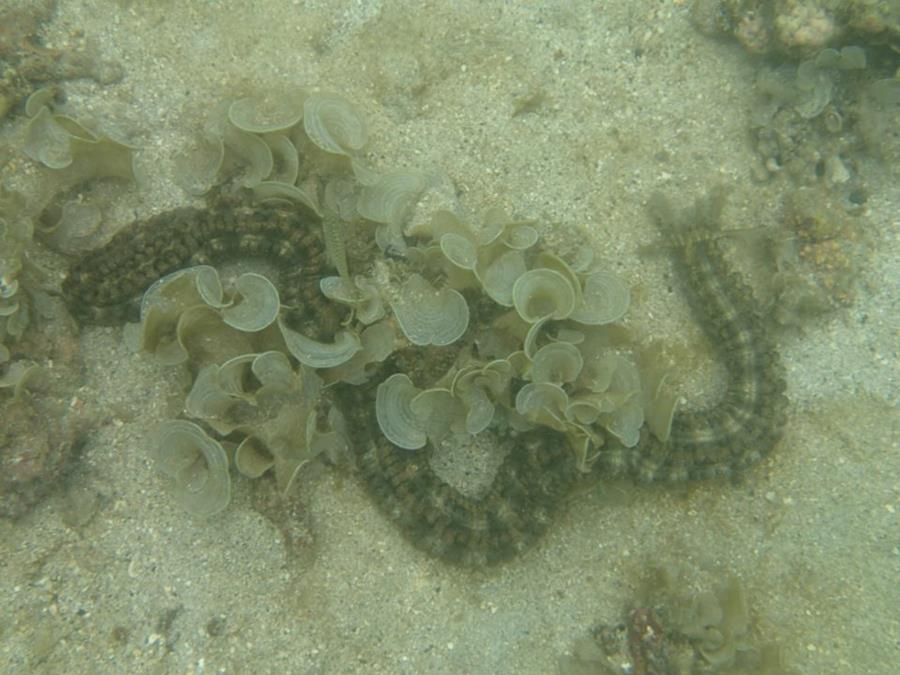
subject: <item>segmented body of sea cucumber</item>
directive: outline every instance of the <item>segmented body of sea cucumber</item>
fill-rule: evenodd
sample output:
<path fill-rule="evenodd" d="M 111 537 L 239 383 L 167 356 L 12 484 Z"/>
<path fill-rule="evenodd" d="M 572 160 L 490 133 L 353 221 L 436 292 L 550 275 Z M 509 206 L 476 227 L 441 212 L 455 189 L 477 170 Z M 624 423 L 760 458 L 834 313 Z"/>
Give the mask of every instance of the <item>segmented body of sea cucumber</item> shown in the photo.
<path fill-rule="evenodd" d="M 315 220 L 306 215 L 283 209 L 247 206 L 238 200 L 221 197 L 213 201 L 205 208 L 180 208 L 164 212 L 120 230 L 106 245 L 89 253 L 70 269 L 62 287 L 63 295 L 71 314 L 82 323 L 107 325 L 137 318 L 137 306 L 134 302 L 147 288 L 166 274 L 188 266 L 219 263 L 238 258 L 263 258 L 275 263 L 280 270 L 279 291 L 283 305 L 294 307 L 309 303 L 321 304 L 317 281 L 325 266 L 325 256 L 320 231 Z"/>
<path fill-rule="evenodd" d="M 485 566 L 505 561 L 524 551 L 548 528 L 570 491 L 583 477 L 563 436 L 547 429 L 518 434 L 485 495 L 469 498 L 440 478 L 431 466 L 429 449 L 412 452 L 395 447 L 381 435 L 374 413 L 374 385 L 392 372 L 392 358 L 367 386 L 338 386 L 332 395 L 345 414 L 357 470 L 373 499 L 414 545 L 440 558 L 467 566 Z M 706 214 L 698 228 L 686 228 L 670 242 L 681 264 L 686 291 L 697 317 L 727 367 L 729 382 L 723 399 L 709 410 L 677 413 L 669 441 L 663 444 L 645 432 L 638 446 L 626 454 L 625 467 L 640 480 L 678 480 L 728 474 L 745 468 L 770 451 L 782 432 L 785 403 L 780 362 L 773 343 L 758 316 L 750 289 L 730 268 L 708 223 L 716 219 Z M 253 207 L 221 199 L 205 209 L 177 209 L 131 225 L 73 267 L 63 285 L 64 296 L 74 316 L 85 323 L 121 321 L 133 312 L 133 299 L 163 275 L 191 264 L 216 264 L 235 257 L 269 257 L 282 269 L 279 287 L 284 304 L 304 307 L 303 316 L 324 316 L 334 312 L 318 291 L 318 279 L 328 272 L 318 222 L 286 209 Z M 601 460 L 597 467 L 619 468 Z"/>
<path fill-rule="evenodd" d="M 678 216 L 662 195 L 654 195 L 649 207 L 675 256 L 676 266 L 694 315 L 727 371 L 726 392 L 712 407 L 695 411 L 679 411 L 673 420 L 670 438 L 663 444 L 647 433 L 629 459 L 630 468 L 641 481 L 662 480 L 674 481 L 732 476 L 757 462 L 771 451 L 781 438 L 786 418 L 786 407 L 784 370 L 766 319 L 761 314 L 751 289 L 729 263 L 723 251 L 720 224 L 721 211 L 724 205 L 724 191 L 720 187 L 696 203 L 695 208 Z"/>

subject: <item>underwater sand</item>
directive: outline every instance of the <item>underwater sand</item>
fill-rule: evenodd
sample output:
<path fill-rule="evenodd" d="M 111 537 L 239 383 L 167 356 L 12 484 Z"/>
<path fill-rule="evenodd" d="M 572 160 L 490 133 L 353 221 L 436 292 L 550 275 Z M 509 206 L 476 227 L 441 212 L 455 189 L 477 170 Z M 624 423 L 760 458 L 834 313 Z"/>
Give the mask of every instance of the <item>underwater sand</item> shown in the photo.
<path fill-rule="evenodd" d="M 152 424 L 177 414 L 180 401 L 176 374 L 130 353 L 118 328 L 91 328 L 82 335 L 85 380 L 77 395 L 99 417 L 65 495 L 55 495 L 18 522 L 0 522 L 0 672 L 183 673 L 555 673 L 557 659 L 594 625 L 622 621 L 649 567 L 677 563 L 696 589 L 713 587 L 732 574 L 742 579 L 752 611 L 755 642 L 779 641 L 790 665 L 804 673 L 892 673 L 900 669 L 900 529 L 898 525 L 898 285 L 900 189 L 874 160 L 862 169 L 871 190 L 867 222 L 878 245 L 865 265 L 857 304 L 780 339 L 788 371 L 789 419 L 781 446 L 740 484 L 715 483 L 682 488 L 609 483 L 579 494 L 539 546 L 499 569 L 477 572 L 454 569 L 415 550 L 377 510 L 351 475 L 325 467 L 309 472 L 295 489 L 293 543 L 239 480 L 229 509 L 208 523 L 189 518 L 168 498 L 146 452 L 145 440 Z M 210 105 L 259 85 L 300 84 L 340 92 L 359 106 L 370 126 L 369 156 L 378 167 L 441 167 L 453 182 L 441 205 L 473 216 L 496 204 L 517 215 L 539 218 L 551 245 L 573 235 L 551 224 L 573 225 L 634 289 L 627 325 L 642 340 L 689 346 L 702 337 L 683 304 L 666 255 L 638 256 L 638 248 L 657 239 L 644 205 L 652 190 L 663 190 L 685 204 L 719 181 L 730 187 L 725 226 L 764 227 L 778 223 L 783 183 L 754 184 L 748 126 L 753 65 L 737 46 L 702 37 L 689 24 L 687 3 L 650 1 L 502 2 L 88 2 L 64 0 L 47 32 L 50 46 L 65 48 L 78 30 L 125 70 L 123 81 L 105 88 L 84 79 L 64 84 L 70 109 L 117 126 L 139 145 L 140 186 L 117 189 L 108 213 L 110 229 L 190 200 L 173 182 L 172 156 L 197 132 Z M 79 493 L 99 496 L 97 512 L 87 524 L 68 528 L 63 517 Z M 689 400 L 715 394 L 716 368 L 684 379 Z M 534 111 L 512 116 L 516 102 L 542 95 Z"/>

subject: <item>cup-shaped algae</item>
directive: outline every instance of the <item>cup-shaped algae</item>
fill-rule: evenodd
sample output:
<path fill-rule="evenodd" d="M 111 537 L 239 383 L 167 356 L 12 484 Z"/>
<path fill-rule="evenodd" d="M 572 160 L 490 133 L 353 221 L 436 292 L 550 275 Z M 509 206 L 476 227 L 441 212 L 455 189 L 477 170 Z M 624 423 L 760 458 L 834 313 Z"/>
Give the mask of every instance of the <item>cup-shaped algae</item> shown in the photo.
<path fill-rule="evenodd" d="M 307 136 L 313 144 L 329 153 L 344 155 L 352 155 L 360 151 L 367 141 L 367 130 L 364 121 L 353 105 L 341 97 L 332 94 L 316 93 L 307 97 L 304 103 L 303 126 Z"/>
<path fill-rule="evenodd" d="M 580 323 L 588 325 L 601 325 L 610 323 L 620 320 L 625 314 L 630 303 L 630 294 L 628 288 L 616 274 L 606 271 L 598 271 L 586 277 L 583 284 L 581 303 L 576 306 L 571 315 L 571 319 Z"/>
<path fill-rule="evenodd" d="M 449 345 L 462 336 L 468 326 L 469 312 L 465 299 L 458 291 L 448 288 L 437 290 L 419 274 L 412 274 L 402 285 L 397 296 L 391 301 L 391 306 L 403 332 L 413 344 L 423 346 L 429 345 L 442 346 Z"/>
<path fill-rule="evenodd" d="M 534 323 L 546 318 L 557 319 L 566 319 L 575 308 L 575 292 L 569 280 L 558 271 L 545 268 L 537 268 L 527 272 L 518 278 L 513 287 L 513 302 L 520 317 L 528 323 Z"/>
<path fill-rule="evenodd" d="M 414 413 L 411 407 L 412 400 L 420 391 L 405 374 L 399 373 L 389 377 L 378 386 L 376 393 L 376 417 L 382 432 L 389 441 L 401 448 L 412 450 L 424 447 L 428 440 L 424 429 L 423 420 Z"/>
<path fill-rule="evenodd" d="M 207 517 L 222 511 L 230 502 L 231 488 L 227 454 L 220 443 L 211 438 L 196 424 L 183 420 L 170 420 L 159 425 L 152 441 L 151 452 L 159 470 L 169 478 L 169 489 L 178 503 L 193 515 Z"/>

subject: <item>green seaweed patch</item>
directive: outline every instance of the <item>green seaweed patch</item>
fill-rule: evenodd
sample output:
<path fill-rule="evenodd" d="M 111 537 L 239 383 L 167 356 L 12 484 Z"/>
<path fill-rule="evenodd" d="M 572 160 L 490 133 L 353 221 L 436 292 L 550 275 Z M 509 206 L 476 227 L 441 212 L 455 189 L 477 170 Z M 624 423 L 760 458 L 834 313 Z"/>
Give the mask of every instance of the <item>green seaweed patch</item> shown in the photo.
<path fill-rule="evenodd" d="M 23 150 L 30 158 L 59 173 L 59 181 L 69 186 L 95 178 L 117 178 L 134 181 L 135 174 L 133 153 L 136 148 L 106 133 L 94 131 L 75 119 L 66 115 L 53 112 L 43 90 L 33 93 L 26 104 L 26 111 L 30 111 L 31 117 L 26 128 Z"/>
<path fill-rule="evenodd" d="M 431 244 L 410 249 L 408 255 L 412 263 L 423 269 L 429 269 L 438 263 L 450 287 L 460 290 L 479 287 L 500 306 L 514 306 L 520 317 L 531 325 L 546 318 L 557 320 L 570 319 L 586 325 L 598 325 L 615 322 L 624 316 L 630 301 L 628 289 L 616 275 L 593 264 L 593 257 L 581 257 L 571 265 L 560 257 L 537 247 L 539 236 L 532 222 L 511 219 L 499 210 L 493 209 L 485 215 L 482 225 L 478 227 L 462 222 L 451 212 L 437 212 L 429 223 L 410 230 L 412 236 L 431 239 Z"/>
<path fill-rule="evenodd" d="M 300 88 L 291 90 L 266 92 L 261 95 L 249 96 L 232 102 L 228 108 L 227 118 L 237 129 L 256 134 L 268 134 L 287 131 L 299 123 L 304 114 L 304 103 L 309 95 Z"/>
<path fill-rule="evenodd" d="M 314 184 L 316 179 L 309 164 L 304 162 L 302 155 L 315 143 L 304 130 L 310 124 L 318 140 L 332 151 L 337 150 L 339 155 L 348 155 L 359 139 L 349 128 L 355 125 L 348 121 L 347 111 L 340 106 L 325 105 L 320 111 L 317 100 L 323 97 L 300 89 L 288 89 L 284 91 L 272 91 L 232 101 L 224 101 L 213 108 L 198 137 L 177 155 L 175 167 L 177 183 L 192 194 L 204 194 L 215 187 L 230 182 L 238 187 L 250 189 L 256 199 L 269 202 L 300 205 L 319 216 L 323 214 Z M 314 110 L 306 110 L 311 99 Z"/>
<path fill-rule="evenodd" d="M 244 273 L 234 281 L 234 293 L 229 304 L 221 308 L 222 317 L 224 322 L 235 329 L 246 332 L 257 332 L 266 328 L 274 323 L 280 311 L 279 293 L 272 282 L 262 275 L 251 273 Z"/>
<path fill-rule="evenodd" d="M 512 291 L 513 303 L 520 317 L 528 323 L 533 324 L 543 319 L 567 319 L 575 308 L 575 291 L 568 279 L 554 269 L 538 268 L 527 271 L 516 280 Z"/>
<path fill-rule="evenodd" d="M 626 284 L 615 274 L 606 270 L 602 270 L 590 274 L 584 277 L 581 299 L 581 304 L 574 309 L 571 315 L 572 320 L 587 325 L 602 325 L 618 321 L 623 318 L 630 304 L 630 293 Z"/>
<path fill-rule="evenodd" d="M 242 273 L 226 291 L 215 268 L 201 265 L 176 271 L 160 279 L 145 292 L 141 305 L 141 323 L 130 330 L 130 339 L 137 349 L 151 353 L 163 363 L 173 365 L 191 360 L 202 363 L 217 362 L 251 351 L 253 345 L 279 349 L 311 368 L 335 368 L 349 360 L 363 348 L 356 330 L 338 330 L 333 342 L 323 342 L 306 336 L 290 327 L 284 319 L 277 289 L 265 276 L 253 273 Z M 366 317 L 372 319 L 375 315 L 370 307 Z M 375 302 L 374 298 L 367 298 L 366 303 Z"/>
<path fill-rule="evenodd" d="M 663 443 L 667 442 L 670 436 L 672 425 L 678 402 L 678 397 L 674 390 L 668 383 L 668 372 L 665 366 L 653 355 L 646 355 L 642 360 L 641 376 L 642 386 L 642 402 L 646 426 L 655 437 Z"/>
<path fill-rule="evenodd" d="M 202 195 L 207 193 L 219 182 L 221 173 L 225 164 L 225 145 L 222 138 L 213 136 L 209 137 L 197 137 L 178 152 L 174 158 L 174 175 L 176 183 L 187 192 L 192 195 Z"/>
<path fill-rule="evenodd" d="M 442 442 L 449 434 L 464 436 L 547 427 L 566 435 L 581 470 L 587 471 L 603 444 L 634 446 L 644 423 L 644 397 L 638 369 L 628 358 L 611 350 L 606 329 L 624 316 L 629 304 L 628 286 L 589 253 L 582 252 L 566 259 L 542 247 L 537 222 L 511 218 L 500 209 L 490 209 L 476 225 L 448 211 L 438 212 L 428 221 L 405 228 L 408 212 L 430 180 L 417 171 L 374 171 L 359 157 L 366 140 L 365 125 L 352 105 L 329 94 L 302 96 L 302 116 L 298 117 L 298 104 L 265 103 L 265 111 L 248 98 L 216 107 L 203 133 L 211 154 L 197 165 L 202 185 L 230 178 L 260 199 L 292 202 L 321 213 L 327 256 L 339 273 L 318 280 L 324 297 L 351 310 L 349 318 L 332 338 L 306 335 L 297 327 L 304 308 L 282 308 L 275 286 L 262 275 L 244 274 L 226 289 L 214 268 L 200 266 L 172 273 L 147 290 L 142 305 L 138 345 L 168 363 L 187 364 L 196 375 L 183 411 L 233 446 L 236 471 L 251 479 L 273 472 L 280 487 L 287 489 L 304 465 L 324 453 L 335 456 L 346 448 L 340 422 L 322 402 L 324 388 L 336 382 L 361 383 L 399 347 L 408 349 L 457 347 L 455 363 L 439 374 L 429 364 L 417 373 L 395 373 L 376 388 L 375 413 L 380 432 L 396 446 L 411 451 Z M 351 276 L 346 223 L 375 222 L 374 243 L 404 256 L 406 260 Z M 316 157 L 336 156 L 344 171 L 316 176 L 300 154 L 312 151 Z M 314 191 L 304 193 L 313 176 L 324 188 L 323 210 Z"/>
<path fill-rule="evenodd" d="M 273 168 L 268 177 L 269 181 L 276 183 L 294 185 L 299 176 L 300 162 L 297 149 L 292 140 L 285 133 L 271 133 L 264 135 L 263 139 L 270 149 L 273 160 Z"/>
<path fill-rule="evenodd" d="M 47 295 L 43 288 L 46 282 L 46 275 L 41 268 L 29 262 L 27 252 L 33 240 L 34 228 L 31 218 L 26 214 L 26 203 L 21 194 L 0 186 L 0 365 L 10 359 L 10 353 L 7 344 L 18 340 L 24 333 L 32 319 L 32 308 L 35 303 L 47 302 Z"/>
<path fill-rule="evenodd" d="M 498 406 L 510 407 L 510 390 L 515 370 L 508 360 L 497 359 L 484 364 L 476 362 L 461 367 L 452 378 L 450 393 L 460 402 L 465 413 L 464 428 L 468 434 L 475 435 L 488 428 L 497 415 Z"/>
<path fill-rule="evenodd" d="M 325 93 L 315 93 L 308 96 L 303 103 L 303 127 L 309 140 L 315 145 L 326 152 L 338 155 L 351 156 L 362 150 L 368 139 L 366 124 L 356 108 L 348 101 L 341 96 Z"/>
<path fill-rule="evenodd" d="M 357 385 L 362 384 L 369 379 L 370 367 L 386 360 L 400 345 L 401 341 L 397 334 L 393 321 L 385 319 L 366 327 L 360 335 L 361 349 L 354 354 L 346 361 L 338 365 L 321 371 L 323 378 L 329 383 L 338 381 Z"/>
<path fill-rule="evenodd" d="M 69 253 L 85 251 L 95 246 L 95 239 L 103 220 L 102 211 L 96 204 L 63 197 L 62 199 L 54 199 L 42 211 L 39 223 L 39 233 L 43 241 L 56 250 Z"/>
<path fill-rule="evenodd" d="M 629 359 L 609 351 L 611 342 L 606 327 L 560 328 L 552 335 L 546 331 L 552 322 L 546 317 L 519 334 L 524 348 L 512 351 L 505 358 L 483 361 L 462 352 L 454 366 L 436 381 L 423 388 L 415 386 L 407 374 L 399 373 L 382 382 L 377 392 L 376 415 L 382 433 L 398 447 L 415 450 L 440 441 L 447 433 L 477 435 L 501 420 L 522 431 L 542 426 L 561 432 L 568 438 L 581 470 L 587 471 L 600 448 L 611 439 L 622 446 L 632 447 L 638 443 L 644 422 L 645 395 L 640 371 Z M 655 400 L 662 396 L 657 388 L 648 399 L 655 405 L 663 408 L 666 403 Z M 670 424 L 673 406 L 657 414 L 669 418 L 660 425 Z M 511 316 L 521 323 L 519 316 L 508 314 L 500 318 L 507 322 Z"/>
<path fill-rule="evenodd" d="M 362 187 L 356 205 L 359 215 L 374 222 L 390 225 L 402 223 L 409 209 L 425 188 L 425 177 L 421 172 L 411 171 L 393 171 L 378 177 L 376 182 Z"/>
<path fill-rule="evenodd" d="M 217 270 L 209 266 L 196 266 L 173 272 L 159 280 L 145 292 L 141 305 L 141 322 L 129 330 L 129 339 L 138 350 L 149 352 L 162 364 L 175 365 L 191 361 L 195 363 L 219 363 L 226 359 L 264 347 L 282 349 L 304 364 L 318 368 L 334 367 L 350 359 L 360 349 L 358 335 L 344 330 L 338 334 L 334 343 L 323 343 L 304 336 L 290 328 L 281 318 L 282 309 L 277 289 L 265 276 L 253 273 L 245 273 L 239 276 L 228 290 L 224 289 Z"/>
<path fill-rule="evenodd" d="M 272 405 L 281 406 L 281 397 L 297 393 L 306 396 L 315 396 L 321 387 L 311 370 L 295 372 L 288 359 L 282 352 L 270 351 L 257 354 L 244 354 L 228 360 L 220 365 L 213 364 L 205 367 L 198 374 L 185 403 L 185 411 L 192 417 L 206 421 L 220 433 L 226 435 L 235 428 L 249 419 L 247 410 L 235 411 L 235 407 L 248 406 L 262 410 L 261 415 L 266 416 L 265 407 Z"/>
<path fill-rule="evenodd" d="M 278 325 L 288 352 L 301 363 L 313 368 L 334 368 L 347 362 L 363 348 L 359 337 L 355 332 L 347 330 L 338 331 L 333 342 L 327 343 L 310 338 L 288 327 L 280 318 Z"/>
<path fill-rule="evenodd" d="M 584 364 L 583 356 L 575 345 L 565 342 L 552 342 L 541 347 L 534 355 L 531 365 L 531 377 L 534 382 L 549 382 L 561 385 L 574 382 L 580 374 Z"/>
<path fill-rule="evenodd" d="M 5 391 L 12 394 L 12 400 L 17 401 L 21 399 L 25 392 L 29 382 L 40 373 L 41 369 L 37 364 L 27 360 L 20 360 L 8 363 L 9 353 L 5 346 L 0 345 L 0 391 Z"/>
<path fill-rule="evenodd" d="M 56 249 L 69 254 L 81 251 L 95 245 L 94 236 L 100 226 L 102 219 L 99 205 L 83 198 L 86 184 L 99 179 L 114 179 L 131 182 L 135 180 L 135 147 L 113 134 L 53 110 L 54 91 L 50 89 L 40 89 L 33 93 L 26 102 L 25 109 L 29 119 L 26 126 L 23 147 L 25 154 L 47 170 L 42 173 L 41 195 L 37 200 L 41 207 L 35 226 L 43 242 Z"/>
<path fill-rule="evenodd" d="M 223 134 L 222 138 L 228 157 L 236 167 L 241 167 L 234 181 L 239 185 L 248 188 L 254 188 L 271 175 L 275 165 L 273 155 L 270 147 L 260 136 L 239 129 L 227 121 L 223 128 Z"/>
<path fill-rule="evenodd" d="M 220 365 L 209 365 L 199 372 L 185 401 L 185 414 L 206 424 L 222 437 L 237 434 L 243 436 L 235 452 L 235 466 L 240 473 L 249 478 L 257 478 L 273 468 L 279 488 L 288 489 L 299 468 L 324 452 L 333 459 L 347 449 L 343 436 L 333 428 L 320 429 L 318 423 L 320 413 L 318 407 L 322 383 L 313 370 L 305 367 L 295 371 L 287 356 L 278 350 L 256 354 L 246 354 L 231 359 Z M 333 417 L 328 422 L 338 426 Z"/>
<path fill-rule="evenodd" d="M 134 348 L 152 355 L 159 362 L 165 365 L 175 365 L 186 362 L 190 356 L 187 346 L 188 335 L 205 330 L 196 326 L 211 323 L 218 324 L 221 318 L 209 304 L 218 304 L 223 294 L 217 271 L 209 266 L 198 266 L 173 272 L 158 280 L 145 292 L 141 302 L 140 323 L 128 330 L 126 336 Z"/>
<path fill-rule="evenodd" d="M 198 424 L 183 420 L 170 420 L 159 425 L 151 441 L 151 454 L 159 471 L 169 479 L 168 488 L 175 500 L 192 515 L 203 517 L 213 516 L 226 508 L 231 499 L 231 486 L 227 454 L 221 444 L 207 435 Z"/>
<path fill-rule="evenodd" d="M 417 414 L 412 407 L 413 400 L 422 392 L 415 386 L 406 374 L 398 373 L 390 376 L 378 385 L 376 392 L 376 417 L 381 431 L 389 441 L 398 447 L 409 450 L 414 450 L 424 447 L 428 441 L 427 428 L 428 421 L 427 416 Z"/>
<path fill-rule="evenodd" d="M 718 673 L 758 673 L 762 675 L 797 675 L 798 671 L 787 665 L 782 647 L 775 643 L 760 643 L 745 586 L 738 577 L 729 574 L 713 589 L 692 590 L 692 586 L 673 565 L 654 567 L 634 601 L 636 605 L 618 625 L 594 625 L 591 634 L 576 641 L 570 654 L 559 658 L 559 670 L 565 675 L 580 675 L 586 673 L 638 672 L 644 664 L 653 664 L 653 672 Z"/>
<path fill-rule="evenodd" d="M 391 307 L 404 334 L 413 345 L 424 346 L 430 345 L 443 346 L 451 344 L 461 337 L 468 327 L 469 311 L 464 297 L 457 290 L 446 288 L 437 290 L 419 274 L 412 274 L 404 282 L 391 300 Z"/>
<path fill-rule="evenodd" d="M 406 374 L 398 373 L 389 377 L 379 385 L 376 391 L 376 417 L 380 428 L 385 437 L 397 446 L 406 450 L 418 450 L 428 443 L 437 444 L 451 431 L 462 433 L 461 425 L 467 416 L 462 401 L 440 382 L 425 390 L 417 388 Z"/>
<path fill-rule="evenodd" d="M 458 363 L 436 381 L 419 390 L 408 380 L 392 380 L 383 388 L 379 422 L 385 435 L 403 448 L 416 449 L 448 432 L 477 435 L 501 419 L 520 431 L 545 426 L 567 435 L 580 469 L 586 472 L 606 442 L 632 447 L 638 443 L 644 422 L 644 401 L 659 405 L 658 396 L 645 397 L 638 368 L 624 356 L 610 353 L 604 330 L 623 317 L 631 300 L 627 286 L 590 253 L 578 253 L 569 261 L 542 248 L 534 222 L 512 219 L 498 209 L 491 209 L 477 226 L 463 221 L 451 212 L 440 211 L 405 232 L 416 244 L 405 249 L 410 266 L 422 272 L 408 277 L 391 299 L 393 314 L 407 338 L 415 345 L 452 344 L 450 339 L 435 341 L 439 324 L 453 318 L 451 307 L 441 307 L 441 301 L 458 306 L 461 317 L 465 300 L 460 291 L 482 291 L 501 309 L 511 306 L 512 310 L 495 316 L 489 338 L 483 339 L 479 351 L 496 357 L 493 362 L 474 359 L 463 350 Z M 429 279 L 443 281 L 442 299 Z"/>
<path fill-rule="evenodd" d="M 334 301 L 352 307 L 354 317 L 367 326 L 385 317 L 385 306 L 379 289 L 375 283 L 370 279 L 361 275 L 357 275 L 352 279 L 331 276 L 320 279 L 320 288 L 325 296 Z"/>

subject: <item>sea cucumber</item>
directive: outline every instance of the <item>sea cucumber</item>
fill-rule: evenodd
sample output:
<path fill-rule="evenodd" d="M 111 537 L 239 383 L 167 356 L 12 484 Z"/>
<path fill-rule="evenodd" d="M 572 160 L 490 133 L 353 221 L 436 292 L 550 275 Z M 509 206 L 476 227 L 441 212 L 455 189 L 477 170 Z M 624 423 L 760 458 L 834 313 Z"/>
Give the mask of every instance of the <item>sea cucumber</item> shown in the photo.
<path fill-rule="evenodd" d="M 785 386 L 780 359 L 748 286 L 732 268 L 722 250 L 718 228 L 722 194 L 715 192 L 687 218 L 674 218 L 666 201 L 656 197 L 651 208 L 673 249 L 693 311 L 726 367 L 729 379 L 723 399 L 705 410 L 677 412 L 668 441 L 663 443 L 644 430 L 639 445 L 626 455 L 626 469 L 639 480 L 683 480 L 732 475 L 753 464 L 772 449 L 780 437 L 785 421 Z M 468 566 L 492 565 L 512 558 L 528 548 L 548 527 L 574 486 L 584 478 L 562 434 L 542 428 L 505 438 L 517 447 L 508 452 L 486 494 L 478 498 L 466 496 L 440 478 L 430 466 L 430 449 L 413 452 L 395 447 L 380 434 L 374 412 L 374 381 L 362 386 L 339 385 L 330 393 L 347 418 L 352 451 L 361 478 L 372 498 L 414 545 L 439 558 Z M 262 256 L 274 259 L 282 270 L 280 295 L 316 323 L 327 312 L 317 282 L 324 272 L 326 258 L 318 227 L 293 211 L 248 206 L 225 200 L 204 209 L 178 209 L 130 226 L 72 268 L 62 288 L 72 313 L 85 323 L 121 321 L 133 307 L 128 302 L 164 274 L 189 264 L 215 263 L 232 256 Z M 387 376 L 402 358 L 427 358 L 400 352 L 378 374 Z M 595 466 L 595 473 L 613 468 L 601 459 Z"/>
<path fill-rule="evenodd" d="M 708 197 L 698 201 L 694 209 L 679 216 L 674 214 L 667 200 L 658 194 L 651 199 L 651 212 L 673 251 L 684 289 L 695 317 L 717 353 L 727 372 L 726 391 L 719 401 L 706 409 L 678 412 L 673 421 L 670 438 L 664 444 L 647 434 L 633 454 L 630 463 L 637 477 L 643 481 L 662 480 L 672 481 L 732 476 L 755 463 L 770 452 L 780 438 L 785 424 L 786 408 L 784 370 L 766 321 L 750 288 L 728 262 L 721 245 L 720 216 L 724 203 L 724 191 L 716 188 Z"/>
<path fill-rule="evenodd" d="M 211 264 L 237 258 L 263 258 L 275 263 L 280 271 L 281 298 L 285 306 L 298 306 L 319 297 L 317 280 L 324 266 L 325 254 L 318 222 L 306 214 L 293 210 L 246 206 L 237 199 L 219 196 L 204 208 L 185 207 L 163 212 L 122 229 L 104 246 L 89 253 L 70 269 L 62 285 L 63 296 L 70 311 L 81 323 L 108 325 L 137 319 L 137 306 L 133 301 L 153 283 L 170 272 L 192 265 Z"/>

